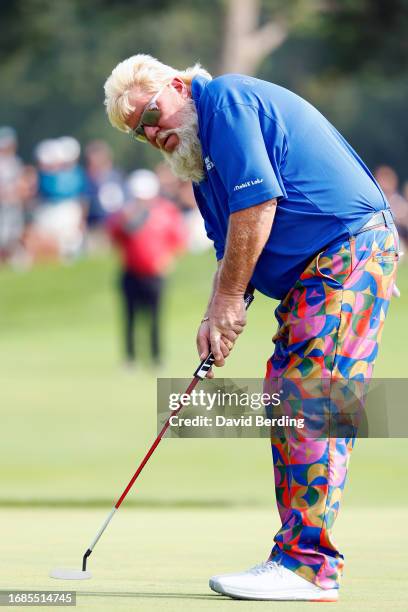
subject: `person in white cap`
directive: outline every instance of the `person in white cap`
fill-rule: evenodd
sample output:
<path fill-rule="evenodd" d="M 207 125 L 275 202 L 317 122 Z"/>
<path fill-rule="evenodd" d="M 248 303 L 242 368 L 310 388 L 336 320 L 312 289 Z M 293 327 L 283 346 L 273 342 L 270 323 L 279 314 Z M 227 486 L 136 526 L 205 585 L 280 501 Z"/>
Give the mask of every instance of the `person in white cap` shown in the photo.
<path fill-rule="evenodd" d="M 122 267 L 119 282 L 124 312 L 124 339 L 126 363 L 132 365 L 136 358 L 136 349 L 134 337 L 135 317 L 139 312 L 146 311 L 150 321 L 150 344 L 152 360 L 155 366 L 159 366 L 161 362 L 160 319 L 160 310 L 165 282 L 165 278 L 176 255 L 183 250 L 186 240 L 186 232 L 181 213 L 171 202 L 159 196 L 159 182 L 156 175 L 151 171 L 141 169 L 130 174 L 126 183 L 129 201 L 127 205 L 108 219 L 107 228 L 122 257 Z"/>
<path fill-rule="evenodd" d="M 85 179 L 83 171 L 78 162 L 80 153 L 80 146 L 77 140 L 68 136 L 55 139 L 48 139 L 40 142 L 35 149 L 35 156 L 37 161 L 39 173 L 39 199 L 40 205 L 35 215 L 35 224 L 38 231 L 47 239 L 51 237 L 55 240 L 58 253 L 64 259 L 71 259 L 79 254 L 83 245 L 84 237 L 84 201 Z"/>

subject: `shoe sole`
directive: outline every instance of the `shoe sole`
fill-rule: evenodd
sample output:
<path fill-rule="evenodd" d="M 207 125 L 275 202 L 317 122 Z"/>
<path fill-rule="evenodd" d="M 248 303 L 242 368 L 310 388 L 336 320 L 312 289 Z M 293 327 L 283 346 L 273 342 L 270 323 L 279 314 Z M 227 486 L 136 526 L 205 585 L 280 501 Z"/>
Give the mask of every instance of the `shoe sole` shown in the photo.
<path fill-rule="evenodd" d="M 236 599 L 257 600 L 263 600 L 294 601 L 304 601 L 326 603 L 334 603 L 338 601 L 338 591 L 334 589 L 328 591 L 321 595 L 323 597 L 316 597 L 316 594 L 307 593 L 300 591 L 290 593 L 282 591 L 274 594 L 266 593 L 249 593 L 248 591 L 236 590 L 233 592 L 228 592 L 218 583 L 210 579 L 209 584 L 210 588 L 216 593 Z"/>
<path fill-rule="evenodd" d="M 211 579 L 209 581 L 209 585 L 210 587 L 213 591 L 222 595 L 224 595 L 224 594 L 221 588 L 217 582 Z"/>

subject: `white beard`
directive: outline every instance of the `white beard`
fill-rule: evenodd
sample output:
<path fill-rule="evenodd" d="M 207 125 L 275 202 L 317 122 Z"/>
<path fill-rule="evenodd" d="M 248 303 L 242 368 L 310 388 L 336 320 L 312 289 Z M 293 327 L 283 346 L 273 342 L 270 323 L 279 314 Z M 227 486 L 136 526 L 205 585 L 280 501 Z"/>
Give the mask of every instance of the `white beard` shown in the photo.
<path fill-rule="evenodd" d="M 163 142 L 168 135 L 173 134 L 178 135 L 179 143 L 173 152 L 161 151 L 167 163 L 175 175 L 182 180 L 186 181 L 191 180 L 195 182 L 200 182 L 204 177 L 204 171 L 201 144 L 197 134 L 198 132 L 198 118 L 193 100 L 187 100 L 185 108 L 181 111 L 182 123 L 182 127 L 171 129 L 161 132 L 160 138 Z"/>

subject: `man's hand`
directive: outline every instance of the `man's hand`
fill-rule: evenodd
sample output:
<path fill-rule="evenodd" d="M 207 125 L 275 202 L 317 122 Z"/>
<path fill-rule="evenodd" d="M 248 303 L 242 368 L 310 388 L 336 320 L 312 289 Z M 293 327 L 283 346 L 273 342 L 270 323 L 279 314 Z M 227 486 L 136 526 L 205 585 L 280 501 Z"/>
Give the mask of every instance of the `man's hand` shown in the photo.
<path fill-rule="evenodd" d="M 226 295 L 216 291 L 213 297 L 208 313 L 209 320 L 202 323 L 199 328 L 197 335 L 197 348 L 201 359 L 204 359 L 211 350 L 214 354 L 216 367 L 221 367 L 225 364 L 225 360 L 230 353 L 238 336 L 243 330 L 246 323 L 246 315 L 244 299 L 242 295 Z M 211 378 L 215 375 L 210 371 L 207 377 Z"/>
<path fill-rule="evenodd" d="M 209 310 L 210 336 L 211 351 L 213 352 L 215 359 L 215 366 L 222 367 L 225 363 L 225 359 L 230 353 L 239 334 L 241 334 L 246 324 L 246 313 L 244 300 L 244 296 L 240 294 L 236 295 L 227 295 L 217 291 L 214 296 Z"/>

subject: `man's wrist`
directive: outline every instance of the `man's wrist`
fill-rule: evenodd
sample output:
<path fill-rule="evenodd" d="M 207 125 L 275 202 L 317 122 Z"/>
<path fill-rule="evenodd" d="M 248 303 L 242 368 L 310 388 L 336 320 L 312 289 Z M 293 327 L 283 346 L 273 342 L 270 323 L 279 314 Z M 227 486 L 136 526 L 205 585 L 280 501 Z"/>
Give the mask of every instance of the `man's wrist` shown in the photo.
<path fill-rule="evenodd" d="M 241 281 L 236 278 L 231 278 L 232 275 L 228 274 L 225 268 L 223 269 L 221 268 L 216 289 L 216 293 L 221 295 L 225 297 L 243 297 L 246 291 L 247 283 Z"/>
<path fill-rule="evenodd" d="M 245 293 L 246 288 L 236 287 L 225 287 L 221 285 L 220 285 L 217 290 L 215 296 L 215 298 L 219 297 L 226 298 L 233 298 L 231 299 L 238 298 L 243 298 Z"/>

